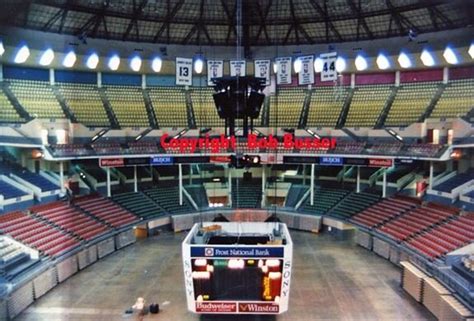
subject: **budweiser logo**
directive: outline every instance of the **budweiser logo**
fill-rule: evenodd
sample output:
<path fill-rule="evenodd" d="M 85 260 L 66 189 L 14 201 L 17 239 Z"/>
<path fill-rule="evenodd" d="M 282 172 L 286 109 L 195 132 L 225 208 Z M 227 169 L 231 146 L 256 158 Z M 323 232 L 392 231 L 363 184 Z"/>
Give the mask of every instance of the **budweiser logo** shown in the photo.
<path fill-rule="evenodd" d="M 196 312 L 201 313 L 236 313 L 237 311 L 237 304 L 233 302 L 196 302 Z"/>

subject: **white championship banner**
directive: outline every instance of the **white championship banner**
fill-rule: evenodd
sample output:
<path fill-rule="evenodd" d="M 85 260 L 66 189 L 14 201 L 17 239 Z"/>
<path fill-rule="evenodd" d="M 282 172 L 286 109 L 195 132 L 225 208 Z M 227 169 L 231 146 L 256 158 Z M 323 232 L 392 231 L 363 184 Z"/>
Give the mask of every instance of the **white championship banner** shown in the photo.
<path fill-rule="evenodd" d="M 254 76 L 258 78 L 264 78 L 266 79 L 265 84 L 266 86 L 270 85 L 270 60 L 255 60 L 254 63 Z"/>
<path fill-rule="evenodd" d="M 239 60 L 235 61 L 230 61 L 230 74 L 232 77 L 235 76 L 246 76 L 246 61 L 244 60 Z"/>
<path fill-rule="evenodd" d="M 322 58 L 323 64 L 323 68 L 321 72 L 321 81 L 323 82 L 328 81 L 332 81 L 337 80 L 337 72 L 335 66 L 337 57 L 337 53 L 336 52 L 333 52 L 329 53 L 325 53 L 320 55 L 321 60 Z"/>
<path fill-rule="evenodd" d="M 313 62 L 314 58 L 311 54 L 310 56 L 305 56 L 299 57 L 299 58 L 301 62 L 301 70 L 299 73 L 298 81 L 299 79 L 299 85 L 304 85 L 313 84 L 314 82 L 314 69 Z"/>
<path fill-rule="evenodd" d="M 224 62 L 221 60 L 208 60 L 207 63 L 207 76 L 208 86 L 212 86 L 215 84 L 212 82 L 212 78 L 219 78 L 223 77 L 223 66 Z"/>
<path fill-rule="evenodd" d="M 192 66 L 193 62 L 192 58 L 181 58 L 177 57 L 176 60 L 176 85 L 192 85 Z"/>
<path fill-rule="evenodd" d="M 290 84 L 292 83 L 291 74 L 291 68 L 292 61 L 291 57 L 280 57 L 275 59 L 277 66 L 277 84 Z"/>

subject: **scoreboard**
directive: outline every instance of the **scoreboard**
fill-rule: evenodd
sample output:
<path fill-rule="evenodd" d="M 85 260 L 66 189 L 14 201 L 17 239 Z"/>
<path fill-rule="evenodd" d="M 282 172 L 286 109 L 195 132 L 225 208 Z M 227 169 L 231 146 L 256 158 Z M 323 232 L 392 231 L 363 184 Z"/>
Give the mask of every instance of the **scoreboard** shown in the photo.
<path fill-rule="evenodd" d="M 292 257 L 292 243 L 286 224 L 275 222 L 271 223 L 249 222 L 209 223 L 195 224 L 182 244 L 185 282 L 188 309 L 194 313 L 209 314 L 279 314 L 288 310 Z"/>

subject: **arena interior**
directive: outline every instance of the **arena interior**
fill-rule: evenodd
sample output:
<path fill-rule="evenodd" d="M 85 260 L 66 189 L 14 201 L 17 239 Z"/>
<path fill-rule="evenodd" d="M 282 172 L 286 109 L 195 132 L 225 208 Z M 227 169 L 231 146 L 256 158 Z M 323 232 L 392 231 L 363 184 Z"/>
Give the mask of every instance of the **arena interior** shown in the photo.
<path fill-rule="evenodd" d="M 468 0 L 0 0 L 0 320 L 38 321 L 187 320 L 474 320 L 474 42 L 473 31 L 474 1 Z M 289 293 L 264 275 L 263 295 L 255 307 L 272 309 L 289 296 L 288 312 L 239 315 L 250 307 L 211 305 L 233 274 L 212 286 L 204 278 L 226 268 L 217 264 L 192 273 L 197 311 L 189 311 L 186 299 L 188 291 L 181 244 L 195 223 L 203 229 L 203 222 L 215 222 L 204 231 L 214 233 L 228 222 L 283 222 L 289 229 L 293 246 L 293 256 L 274 272 L 268 260 L 259 259 L 258 273 L 291 279 Z M 145 298 L 144 310 L 130 309 L 138 297 Z M 147 306 L 158 302 L 158 315 Z M 252 259 L 230 263 L 257 264 Z M 193 259 L 194 270 L 203 260 Z"/>

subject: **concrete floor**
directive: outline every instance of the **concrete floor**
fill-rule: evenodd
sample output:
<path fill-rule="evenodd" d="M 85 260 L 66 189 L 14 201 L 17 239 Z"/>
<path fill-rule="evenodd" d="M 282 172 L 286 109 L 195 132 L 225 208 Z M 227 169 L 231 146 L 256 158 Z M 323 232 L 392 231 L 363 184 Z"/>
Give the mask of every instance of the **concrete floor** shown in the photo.
<path fill-rule="evenodd" d="M 327 234 L 318 235 L 304 232 L 291 231 L 294 244 L 294 260 L 290 300 L 290 311 L 277 317 L 249 316 L 200 316 L 189 313 L 186 309 L 180 245 L 186 233 L 174 234 L 170 232 L 138 242 L 105 258 L 72 277 L 41 298 L 14 320 L 21 321 L 96 321 L 135 320 L 135 316 L 125 315 L 124 311 L 134 303 L 137 297 L 142 296 L 149 302 L 154 301 L 160 303 L 161 311 L 159 315 L 146 315 L 143 320 L 190 321 L 195 320 L 208 321 L 243 320 L 247 321 L 268 320 L 289 321 L 329 320 L 436 320 L 429 312 L 401 289 L 399 285 L 400 270 L 389 262 L 349 241 L 340 241 Z"/>

